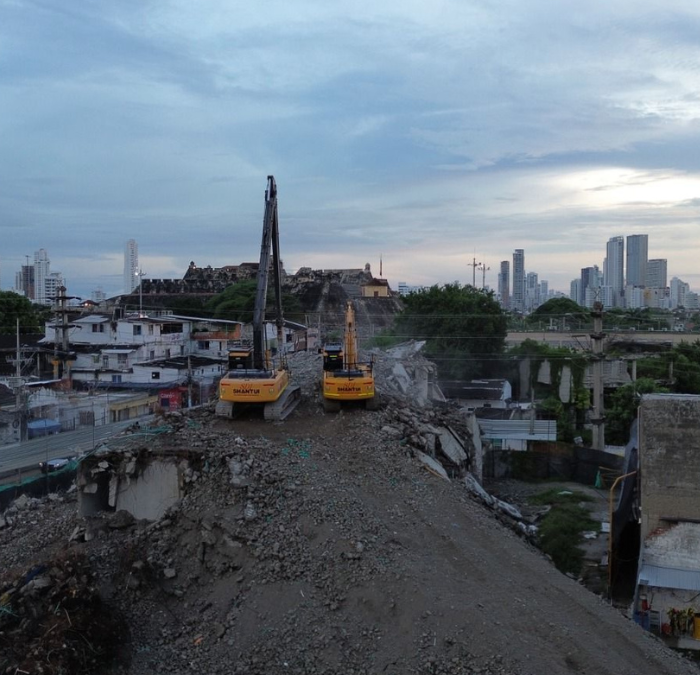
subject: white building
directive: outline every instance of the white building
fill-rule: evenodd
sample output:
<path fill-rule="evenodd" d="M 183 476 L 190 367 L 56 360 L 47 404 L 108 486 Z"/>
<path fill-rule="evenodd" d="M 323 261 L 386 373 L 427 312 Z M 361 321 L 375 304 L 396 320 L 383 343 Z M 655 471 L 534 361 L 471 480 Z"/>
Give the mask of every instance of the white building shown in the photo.
<path fill-rule="evenodd" d="M 690 292 L 690 287 L 688 283 L 684 282 L 677 277 L 672 277 L 670 284 L 670 305 L 673 310 L 679 307 L 686 307 L 686 294 Z"/>
<path fill-rule="evenodd" d="M 72 380 L 93 387 L 118 387 L 154 388 L 174 385 L 192 379 L 208 381 L 221 375 L 226 369 L 230 342 L 240 339 L 241 323 L 232 321 L 200 319 L 170 315 L 153 317 L 133 315 L 117 319 L 105 314 L 90 314 L 70 322 L 68 333 L 69 350 L 75 355 L 70 367 Z M 53 344 L 56 338 L 56 325 L 48 322 L 43 343 Z"/>
<path fill-rule="evenodd" d="M 34 262 L 31 274 L 28 273 L 27 266 L 23 266 L 23 271 L 18 279 L 17 285 L 21 284 L 25 295 L 39 304 L 51 305 L 58 294 L 58 289 L 65 284 L 62 274 L 58 272 L 50 272 L 50 261 L 47 251 L 42 248 L 34 253 Z"/>
<path fill-rule="evenodd" d="M 661 289 L 667 287 L 667 259 L 650 259 L 647 264 L 646 287 L 651 288 L 657 288 Z"/>
<path fill-rule="evenodd" d="M 645 307 L 645 289 L 644 287 L 628 285 L 625 290 L 625 306 L 630 309 L 640 309 Z"/>

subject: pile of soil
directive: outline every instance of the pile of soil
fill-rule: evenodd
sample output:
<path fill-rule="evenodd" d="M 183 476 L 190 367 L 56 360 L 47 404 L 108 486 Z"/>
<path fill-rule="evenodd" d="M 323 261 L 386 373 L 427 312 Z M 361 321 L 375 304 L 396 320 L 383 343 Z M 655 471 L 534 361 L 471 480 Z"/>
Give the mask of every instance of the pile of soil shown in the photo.
<path fill-rule="evenodd" d="M 12 594 L 12 615 L 1 614 L 0 662 L 30 672 L 87 672 L 88 651 L 77 649 L 80 641 L 96 650 L 91 672 L 138 675 L 165 673 L 388 675 L 543 675 L 698 675 L 698 669 L 573 580 L 559 573 L 548 559 L 471 496 L 458 469 L 442 479 L 415 458 L 414 446 L 426 442 L 433 428 L 451 422 L 452 410 L 414 409 L 407 398 L 377 413 L 358 409 L 325 415 L 315 398 L 308 398 L 284 423 L 218 419 L 208 410 L 170 418 L 172 430 L 144 444 L 144 451 L 180 456 L 190 450 L 198 456 L 196 470 L 185 471 L 181 499 L 157 522 L 137 521 L 120 512 L 79 519 L 74 504 L 37 504 L 32 526 L 18 518 L 3 533 L 0 569 L 25 565 L 1 586 Z M 26 593 L 28 571 L 40 563 L 51 583 Z M 14 535 L 28 543 L 34 536 L 44 547 L 29 546 L 32 561 L 11 547 Z M 80 535 L 67 536 L 67 510 Z M 62 525 L 53 529 L 54 513 Z"/>

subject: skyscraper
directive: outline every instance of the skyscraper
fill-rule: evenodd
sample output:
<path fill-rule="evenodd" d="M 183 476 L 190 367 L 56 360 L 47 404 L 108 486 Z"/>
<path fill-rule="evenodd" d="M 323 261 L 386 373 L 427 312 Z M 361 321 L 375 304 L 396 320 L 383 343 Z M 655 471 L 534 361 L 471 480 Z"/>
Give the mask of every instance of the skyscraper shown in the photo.
<path fill-rule="evenodd" d="M 667 259 L 650 259 L 647 264 L 646 285 L 647 288 L 667 288 Z"/>
<path fill-rule="evenodd" d="M 644 287 L 646 283 L 648 256 L 648 235 L 631 235 L 627 237 L 626 278 L 626 286 L 633 286 Z"/>
<path fill-rule="evenodd" d="M 21 265 L 21 272 L 16 273 L 15 284 L 15 290 L 29 299 L 33 300 L 35 296 L 34 269 L 33 265 Z"/>
<path fill-rule="evenodd" d="M 510 262 L 506 260 L 500 263 L 500 271 L 498 279 L 498 292 L 501 304 L 503 308 L 508 309 L 510 305 Z"/>
<path fill-rule="evenodd" d="M 127 294 L 132 292 L 137 286 L 140 279 L 137 279 L 136 274 L 138 270 L 138 247 L 135 239 L 129 239 L 126 243 L 124 257 L 124 293 Z"/>
<path fill-rule="evenodd" d="M 34 298 L 37 303 L 44 304 L 50 304 L 51 300 L 47 299 L 46 282 L 50 274 L 50 262 L 47 251 L 42 248 L 35 252 L 34 257 L 34 289 L 35 293 Z"/>
<path fill-rule="evenodd" d="M 513 279 L 512 308 L 516 311 L 523 312 L 525 308 L 524 298 L 525 292 L 525 274 L 524 253 L 524 249 L 516 249 L 513 254 Z"/>
<path fill-rule="evenodd" d="M 608 240 L 606 247 L 606 258 L 604 264 L 604 285 L 610 287 L 611 301 L 611 306 L 622 307 L 624 302 L 624 237 L 620 236 L 616 236 Z"/>
<path fill-rule="evenodd" d="M 577 302 L 582 306 L 593 307 L 594 302 L 598 300 L 600 296 L 599 290 L 602 285 L 602 276 L 597 265 L 581 269 L 581 284 L 579 290 L 580 298 Z"/>

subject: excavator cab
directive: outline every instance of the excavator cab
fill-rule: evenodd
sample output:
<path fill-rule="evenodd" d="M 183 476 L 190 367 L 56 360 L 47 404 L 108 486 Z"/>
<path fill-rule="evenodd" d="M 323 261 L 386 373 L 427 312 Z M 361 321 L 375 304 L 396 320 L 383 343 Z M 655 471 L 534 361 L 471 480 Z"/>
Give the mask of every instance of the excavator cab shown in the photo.
<path fill-rule="evenodd" d="M 324 346 L 323 353 L 323 369 L 327 372 L 335 372 L 343 369 L 344 359 L 343 350 L 341 344 L 329 344 Z"/>
<path fill-rule="evenodd" d="M 253 356 L 252 349 L 237 349 L 229 352 L 228 359 L 228 369 L 233 371 L 240 370 L 249 370 L 253 368 Z"/>

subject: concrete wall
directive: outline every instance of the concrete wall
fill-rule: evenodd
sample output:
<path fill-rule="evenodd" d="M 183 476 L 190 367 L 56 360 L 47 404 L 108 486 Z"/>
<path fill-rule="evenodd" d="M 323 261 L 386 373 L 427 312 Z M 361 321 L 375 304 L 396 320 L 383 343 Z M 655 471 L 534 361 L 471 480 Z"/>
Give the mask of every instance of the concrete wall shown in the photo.
<path fill-rule="evenodd" d="M 171 461 L 152 461 L 136 479 L 120 480 L 116 498 L 116 510 L 126 510 L 138 519 L 159 520 L 165 513 L 180 497 L 178 470 L 177 465 Z"/>
<path fill-rule="evenodd" d="M 660 518 L 700 519 L 700 396 L 669 394 L 653 394 L 643 396 L 639 413 L 642 523 L 641 534 L 643 540 L 658 527 L 667 525 Z"/>

